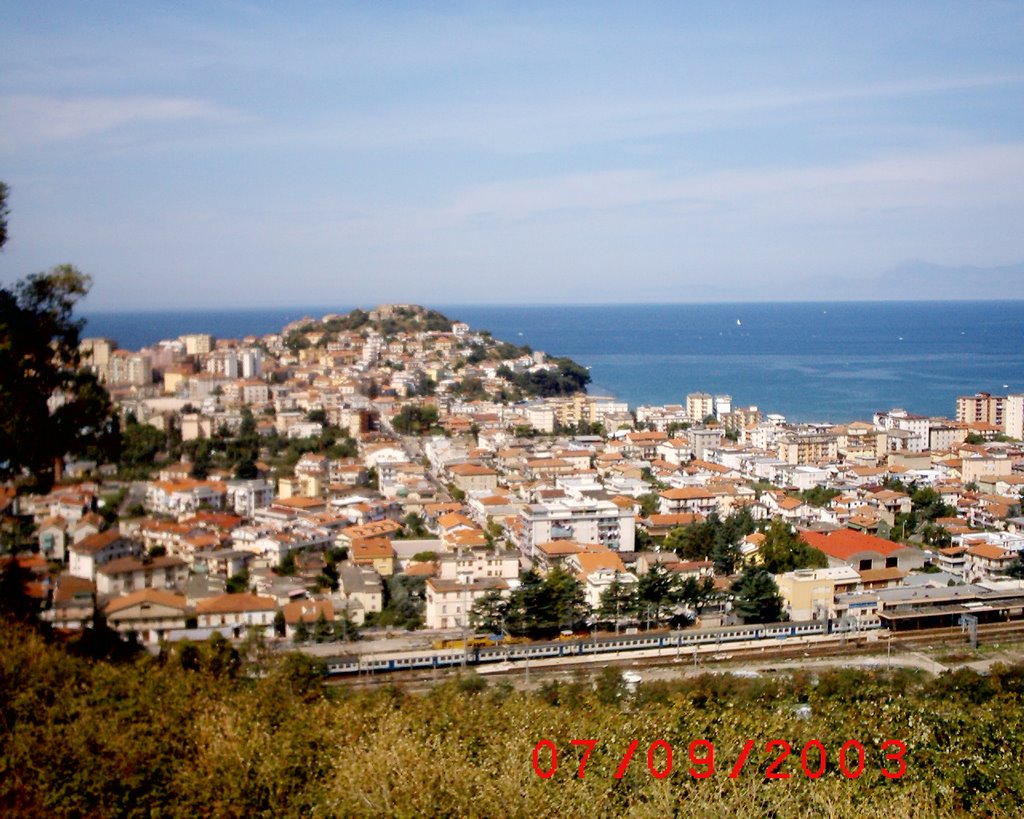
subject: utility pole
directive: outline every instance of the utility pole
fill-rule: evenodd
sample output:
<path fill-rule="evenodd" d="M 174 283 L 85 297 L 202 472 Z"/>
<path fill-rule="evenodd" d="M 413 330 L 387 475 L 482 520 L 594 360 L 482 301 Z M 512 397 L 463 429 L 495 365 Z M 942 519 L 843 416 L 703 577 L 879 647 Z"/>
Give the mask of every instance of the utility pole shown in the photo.
<path fill-rule="evenodd" d="M 462 632 L 463 652 L 461 665 L 464 670 L 467 664 L 468 645 L 467 632 L 467 627 L 469 614 L 468 605 L 468 588 L 471 575 L 465 573 L 464 578 L 463 603 Z"/>

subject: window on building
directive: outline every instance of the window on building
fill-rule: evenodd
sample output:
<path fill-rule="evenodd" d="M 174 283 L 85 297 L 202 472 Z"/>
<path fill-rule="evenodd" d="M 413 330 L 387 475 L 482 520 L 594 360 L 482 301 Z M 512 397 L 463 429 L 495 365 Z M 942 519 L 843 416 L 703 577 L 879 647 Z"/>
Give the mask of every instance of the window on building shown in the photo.
<path fill-rule="evenodd" d="M 885 564 L 886 568 L 897 568 L 898 564 L 898 559 L 895 557 L 887 557 Z"/>
<path fill-rule="evenodd" d="M 872 559 L 862 559 L 859 563 L 859 571 L 866 571 L 872 568 Z"/>

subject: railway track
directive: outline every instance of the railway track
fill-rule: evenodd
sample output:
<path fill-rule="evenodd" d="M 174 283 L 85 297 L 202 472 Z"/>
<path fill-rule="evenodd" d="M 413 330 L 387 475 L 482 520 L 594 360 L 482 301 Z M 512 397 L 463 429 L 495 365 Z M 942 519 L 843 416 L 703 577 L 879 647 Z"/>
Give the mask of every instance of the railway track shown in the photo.
<path fill-rule="evenodd" d="M 829 659 L 838 656 L 872 655 L 887 652 L 887 639 L 892 641 L 892 650 L 897 652 L 951 649 L 967 645 L 967 636 L 956 626 L 895 633 L 889 638 L 882 636 L 885 632 L 872 632 L 836 635 L 827 641 L 808 643 L 765 644 L 756 646 L 728 644 L 696 652 L 697 667 L 707 669 L 739 661 L 772 661 Z M 605 655 L 530 660 L 529 676 L 536 681 L 580 670 L 592 670 L 608 666 L 627 668 L 684 667 L 693 664 L 695 652 L 691 649 L 662 648 L 652 657 L 649 651 L 627 652 Z M 472 664 L 428 670 L 393 671 L 329 679 L 326 684 L 370 689 L 393 685 L 412 690 L 424 689 L 461 673 L 480 670 L 496 680 L 526 678 L 526 661 L 519 660 L 504 667 L 490 664 L 478 667 Z M 1024 645 L 1024 620 L 980 625 L 978 631 L 979 644 Z M 877 635 L 875 639 L 869 639 L 869 634 Z"/>

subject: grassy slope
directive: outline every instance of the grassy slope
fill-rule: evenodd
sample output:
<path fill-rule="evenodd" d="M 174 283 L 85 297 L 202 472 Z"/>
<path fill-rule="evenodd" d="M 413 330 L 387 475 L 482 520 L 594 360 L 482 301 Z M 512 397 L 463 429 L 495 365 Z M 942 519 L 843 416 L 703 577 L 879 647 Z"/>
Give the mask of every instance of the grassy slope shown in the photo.
<path fill-rule="evenodd" d="M 906 675 L 887 679 L 848 671 L 827 675 L 816 685 L 806 676 L 780 683 L 707 677 L 685 686 L 643 686 L 637 698 L 626 697 L 609 676 L 593 685 L 578 681 L 528 695 L 493 686 L 479 691 L 467 681 L 444 685 L 428 695 L 407 695 L 396 689 L 365 694 L 323 692 L 299 662 L 271 667 L 257 683 L 216 677 L 208 670 L 184 672 L 174 654 L 162 665 L 150 659 L 116 666 L 77 659 L 26 631 L 8 628 L 0 634 L 0 809 L 7 815 L 306 815 L 653 816 L 797 815 L 848 816 L 1016 815 L 1024 796 L 1024 776 L 1018 761 L 1024 735 L 1023 676 L 1017 670 L 989 682 L 963 676 L 929 683 Z M 781 737 L 798 749 L 808 740 L 820 739 L 829 751 L 829 771 L 817 780 L 804 777 L 795 754 L 781 767 L 794 775 L 788 780 L 766 781 L 764 742 Z M 699 737 L 715 741 L 719 769 L 711 779 L 697 780 L 688 774 L 687 743 Z M 839 745 L 854 737 L 869 749 L 865 773 L 855 781 L 842 777 L 835 764 Z M 908 742 L 907 774 L 897 781 L 881 777 L 880 743 L 892 737 Z M 646 746 L 655 739 L 665 739 L 675 748 L 674 772 L 659 781 L 646 768 Z M 534 743 L 546 737 L 559 747 L 560 767 L 551 779 L 538 778 L 530 763 Z M 569 744 L 573 738 L 598 739 L 583 780 L 574 775 L 582 750 Z M 736 780 L 727 775 L 747 738 L 758 747 Z M 613 778 L 623 752 L 633 738 L 641 743 L 624 778 Z M 813 715 L 803 720 L 793 711 L 796 701 L 809 701 Z"/>

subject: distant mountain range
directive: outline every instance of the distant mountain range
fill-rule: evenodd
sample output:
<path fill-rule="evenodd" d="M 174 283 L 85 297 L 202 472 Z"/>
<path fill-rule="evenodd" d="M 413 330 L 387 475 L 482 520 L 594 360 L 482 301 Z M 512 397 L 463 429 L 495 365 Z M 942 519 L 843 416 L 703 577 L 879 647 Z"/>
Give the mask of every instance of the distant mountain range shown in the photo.
<path fill-rule="evenodd" d="M 861 300 L 992 300 L 1024 299 L 1024 263 L 993 267 L 962 266 L 952 267 L 920 261 L 915 261 L 899 265 L 880 275 L 851 278 L 826 279 L 818 278 L 805 280 L 802 299 L 815 300 L 834 300 L 838 299 Z"/>

